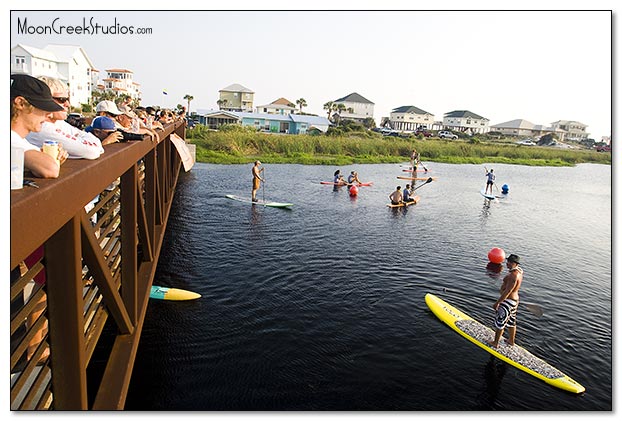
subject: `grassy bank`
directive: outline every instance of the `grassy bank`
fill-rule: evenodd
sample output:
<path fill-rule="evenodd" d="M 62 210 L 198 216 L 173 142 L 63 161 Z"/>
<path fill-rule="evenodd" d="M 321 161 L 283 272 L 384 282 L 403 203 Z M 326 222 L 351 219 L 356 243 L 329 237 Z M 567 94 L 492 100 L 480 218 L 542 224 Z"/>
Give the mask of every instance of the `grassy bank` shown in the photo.
<path fill-rule="evenodd" d="M 196 145 L 197 162 L 227 164 L 252 162 L 257 159 L 271 163 L 287 163 L 329 165 L 347 165 L 355 163 L 395 163 L 407 161 L 414 146 L 420 153 L 423 161 L 429 161 L 461 164 L 500 163 L 540 166 L 570 166 L 580 163 L 590 163 L 611 164 L 611 154 L 585 150 L 572 150 L 544 147 L 522 146 L 506 143 L 472 142 L 431 139 L 422 140 L 414 138 L 409 139 L 386 137 L 370 132 L 347 136 L 303 135 L 282 135 L 258 133 L 251 128 L 233 127 L 218 131 L 210 131 L 201 126 L 187 131 L 188 141 Z"/>

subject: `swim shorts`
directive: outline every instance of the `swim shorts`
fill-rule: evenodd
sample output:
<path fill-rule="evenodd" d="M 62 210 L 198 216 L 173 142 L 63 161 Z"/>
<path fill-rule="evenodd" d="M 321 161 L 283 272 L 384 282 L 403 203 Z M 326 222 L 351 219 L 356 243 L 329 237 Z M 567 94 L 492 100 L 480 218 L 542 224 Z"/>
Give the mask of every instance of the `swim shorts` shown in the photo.
<path fill-rule="evenodd" d="M 506 299 L 501 303 L 497 309 L 494 321 L 494 325 L 496 329 L 500 330 L 506 327 L 516 327 L 516 316 L 518 307 L 518 303 L 515 301 L 510 299 Z"/>

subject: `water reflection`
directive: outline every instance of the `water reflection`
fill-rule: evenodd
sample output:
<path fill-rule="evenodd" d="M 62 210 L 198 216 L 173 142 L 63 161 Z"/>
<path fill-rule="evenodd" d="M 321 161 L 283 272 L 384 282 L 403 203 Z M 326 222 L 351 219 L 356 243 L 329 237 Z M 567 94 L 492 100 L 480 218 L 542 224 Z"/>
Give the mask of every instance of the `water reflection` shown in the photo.
<path fill-rule="evenodd" d="M 479 404 L 477 410 L 493 409 L 495 407 L 495 403 L 501 387 L 502 380 L 508 368 L 508 364 L 498 359 L 491 355 L 489 360 L 484 369 L 484 377 L 486 385 L 485 391 L 480 394 L 478 398 Z"/>
<path fill-rule="evenodd" d="M 503 265 L 497 263 L 489 262 L 486 267 L 486 271 L 488 276 L 493 279 L 496 280 L 500 278 L 500 275 L 503 269 Z"/>

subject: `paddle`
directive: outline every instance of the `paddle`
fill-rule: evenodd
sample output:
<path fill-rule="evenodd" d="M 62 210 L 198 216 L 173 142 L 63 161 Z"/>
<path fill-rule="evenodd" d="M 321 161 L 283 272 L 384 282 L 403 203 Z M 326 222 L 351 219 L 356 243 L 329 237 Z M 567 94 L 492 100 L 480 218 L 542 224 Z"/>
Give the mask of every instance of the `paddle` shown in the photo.
<path fill-rule="evenodd" d="M 537 304 L 532 303 L 528 303 L 521 301 L 519 301 L 519 305 L 523 305 L 526 309 L 539 318 L 543 315 L 543 311 L 542 307 Z M 442 292 L 455 293 L 463 295 L 473 295 L 466 292 L 454 289 L 449 289 L 444 287 Z"/>
<path fill-rule="evenodd" d="M 265 172 L 265 168 L 266 167 L 262 168 L 263 175 L 262 186 L 262 199 L 265 204 L 265 185 L 266 179 Z"/>
<path fill-rule="evenodd" d="M 423 186 L 433 181 L 432 177 L 429 177 L 424 183 L 420 185 L 415 188 L 411 189 L 411 192 L 413 192 Z"/>

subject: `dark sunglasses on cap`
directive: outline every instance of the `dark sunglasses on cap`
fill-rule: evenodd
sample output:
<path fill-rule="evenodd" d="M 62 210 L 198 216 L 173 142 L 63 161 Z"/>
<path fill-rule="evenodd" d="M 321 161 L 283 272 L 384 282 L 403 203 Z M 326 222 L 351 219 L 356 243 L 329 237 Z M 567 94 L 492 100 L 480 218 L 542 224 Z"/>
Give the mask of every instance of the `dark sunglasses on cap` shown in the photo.
<path fill-rule="evenodd" d="M 53 99 L 59 103 L 64 103 L 69 101 L 69 97 L 53 97 Z"/>

